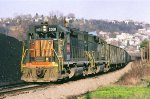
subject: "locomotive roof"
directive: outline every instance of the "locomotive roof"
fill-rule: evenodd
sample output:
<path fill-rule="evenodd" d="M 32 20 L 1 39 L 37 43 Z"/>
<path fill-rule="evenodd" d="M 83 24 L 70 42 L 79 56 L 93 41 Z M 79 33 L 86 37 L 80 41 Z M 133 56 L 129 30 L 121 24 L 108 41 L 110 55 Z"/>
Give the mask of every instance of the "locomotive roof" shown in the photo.
<path fill-rule="evenodd" d="M 88 32 L 89 35 L 97 36 L 97 33 L 95 32 Z"/>

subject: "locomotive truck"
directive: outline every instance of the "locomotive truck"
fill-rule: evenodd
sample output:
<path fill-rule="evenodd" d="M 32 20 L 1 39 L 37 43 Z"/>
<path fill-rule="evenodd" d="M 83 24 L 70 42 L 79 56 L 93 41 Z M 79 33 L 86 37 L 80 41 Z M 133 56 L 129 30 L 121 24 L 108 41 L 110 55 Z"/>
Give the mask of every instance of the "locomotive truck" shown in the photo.
<path fill-rule="evenodd" d="M 41 25 L 30 26 L 27 35 L 27 40 L 25 41 L 24 42 L 21 65 L 21 72 L 22 74 L 21 79 L 26 82 L 51 82 L 81 76 L 86 76 L 90 74 L 95 74 L 101 72 L 107 72 L 107 71 L 125 66 L 130 60 L 130 55 L 123 49 L 113 45 L 107 44 L 106 41 L 95 35 L 89 34 L 89 33 L 85 31 L 81 31 L 78 29 L 74 28 L 64 27 L 60 25 L 51 25 L 46 22 L 44 23 L 39 24 Z"/>

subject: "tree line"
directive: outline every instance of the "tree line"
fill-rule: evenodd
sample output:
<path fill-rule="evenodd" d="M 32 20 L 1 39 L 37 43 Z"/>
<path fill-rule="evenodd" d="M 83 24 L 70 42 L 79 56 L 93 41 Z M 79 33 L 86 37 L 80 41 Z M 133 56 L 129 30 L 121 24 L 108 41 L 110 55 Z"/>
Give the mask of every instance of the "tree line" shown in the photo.
<path fill-rule="evenodd" d="M 37 13 L 33 16 L 29 14 L 27 15 L 17 15 L 16 17 L 12 18 L 8 18 L 4 21 L 1 21 L 0 24 L 0 33 L 7 34 L 11 34 L 11 32 L 12 32 L 10 28 L 13 26 L 20 26 L 22 29 L 24 34 L 25 33 L 26 33 L 28 29 L 28 26 L 31 25 L 35 24 L 39 24 L 45 20 L 47 20 L 49 24 L 55 24 L 64 25 L 64 18 L 68 18 L 69 19 L 69 23 L 68 26 L 71 27 L 80 29 L 80 30 L 89 32 L 93 31 L 97 31 L 97 32 L 101 31 L 113 33 L 113 32 L 117 32 L 122 33 L 122 32 L 127 33 L 131 33 L 129 34 L 135 33 L 138 29 L 143 28 L 143 26 L 139 24 L 135 24 L 135 22 L 130 22 L 126 23 L 123 21 L 114 21 L 116 22 L 101 20 L 91 19 L 87 20 L 89 19 L 80 18 L 76 18 L 74 13 L 69 13 L 68 15 L 64 16 L 62 13 L 58 12 L 50 12 L 48 16 L 40 15 Z M 20 36 L 20 33 L 16 33 L 21 31 L 14 31 L 17 32 L 13 34 Z M 2 25 L 6 24 L 5 25 L 5 26 Z"/>

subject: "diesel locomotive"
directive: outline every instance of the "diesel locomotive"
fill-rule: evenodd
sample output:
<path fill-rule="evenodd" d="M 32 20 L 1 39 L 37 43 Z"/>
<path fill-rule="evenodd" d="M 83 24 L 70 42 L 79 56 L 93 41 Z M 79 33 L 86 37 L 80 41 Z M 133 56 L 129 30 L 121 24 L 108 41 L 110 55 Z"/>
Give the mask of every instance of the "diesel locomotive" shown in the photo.
<path fill-rule="evenodd" d="M 60 80 L 67 79 L 79 76 L 85 76 L 91 74 L 95 74 L 101 72 L 106 72 L 112 69 L 116 69 L 116 68 L 124 66 L 129 62 L 131 58 L 129 54 L 123 49 L 106 43 L 104 40 L 97 36 L 84 31 L 80 31 L 79 29 L 74 28 L 64 27 L 60 25 L 50 25 L 46 22 L 44 23 L 39 24 L 41 25 L 30 26 L 27 35 L 27 40 L 25 41 L 24 42 L 21 65 L 21 72 L 22 74 L 21 79 L 26 82 L 51 82 Z"/>

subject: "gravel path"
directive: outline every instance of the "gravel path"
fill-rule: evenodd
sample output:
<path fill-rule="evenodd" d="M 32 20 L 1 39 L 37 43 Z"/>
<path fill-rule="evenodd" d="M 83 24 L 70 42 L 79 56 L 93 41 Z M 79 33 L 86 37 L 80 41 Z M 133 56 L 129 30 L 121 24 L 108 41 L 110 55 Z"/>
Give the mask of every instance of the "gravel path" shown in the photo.
<path fill-rule="evenodd" d="M 117 71 L 102 75 L 97 76 L 95 77 L 83 79 L 75 81 L 73 81 L 59 85 L 49 86 L 51 87 L 37 89 L 35 90 L 31 90 L 27 92 L 20 94 L 12 96 L 13 95 L 8 95 L 7 94 L 6 99 L 64 99 L 68 96 L 71 96 L 83 94 L 87 92 L 87 91 L 91 91 L 96 89 L 101 86 L 104 86 L 112 84 L 116 82 L 120 77 L 124 75 L 124 73 L 128 72 L 131 68 L 132 63 L 129 63 L 126 67 Z"/>

